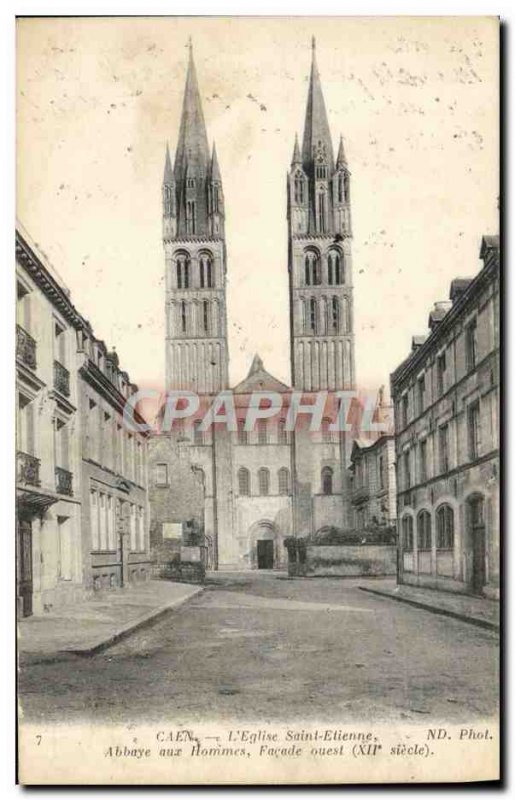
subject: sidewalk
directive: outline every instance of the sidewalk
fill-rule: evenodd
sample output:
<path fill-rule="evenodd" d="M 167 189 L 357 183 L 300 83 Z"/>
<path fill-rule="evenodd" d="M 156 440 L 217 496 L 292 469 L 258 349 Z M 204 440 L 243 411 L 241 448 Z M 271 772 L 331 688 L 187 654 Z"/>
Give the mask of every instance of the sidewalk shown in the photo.
<path fill-rule="evenodd" d="M 18 622 L 18 650 L 21 661 L 38 659 L 45 660 L 66 653 L 86 656 L 95 654 L 186 601 L 201 591 L 203 587 L 166 581 L 152 580 L 142 585 L 100 593 L 83 602 L 71 605 L 65 609 L 23 619 Z"/>
<path fill-rule="evenodd" d="M 378 579 L 380 580 L 360 581 L 360 590 L 406 603 L 421 609 L 451 617 L 485 628 L 495 630 L 499 630 L 500 603 L 495 600 L 451 593 L 428 588 L 417 587 L 403 584 L 398 586 L 394 579 Z"/>

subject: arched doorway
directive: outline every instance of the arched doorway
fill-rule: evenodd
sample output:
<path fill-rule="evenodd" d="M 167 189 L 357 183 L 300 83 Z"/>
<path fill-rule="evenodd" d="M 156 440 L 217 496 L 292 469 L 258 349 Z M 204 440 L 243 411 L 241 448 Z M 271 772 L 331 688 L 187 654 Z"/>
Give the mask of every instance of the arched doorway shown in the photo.
<path fill-rule="evenodd" d="M 486 537 L 484 511 L 484 499 L 482 495 L 475 495 L 467 500 L 467 516 L 468 538 L 471 556 L 470 588 L 476 594 L 481 594 L 486 581 Z"/>
<path fill-rule="evenodd" d="M 251 562 L 252 568 L 262 570 L 273 570 L 277 565 L 278 556 L 277 549 L 277 534 L 275 526 L 270 521 L 264 520 L 253 525 L 250 532 L 251 536 Z"/>

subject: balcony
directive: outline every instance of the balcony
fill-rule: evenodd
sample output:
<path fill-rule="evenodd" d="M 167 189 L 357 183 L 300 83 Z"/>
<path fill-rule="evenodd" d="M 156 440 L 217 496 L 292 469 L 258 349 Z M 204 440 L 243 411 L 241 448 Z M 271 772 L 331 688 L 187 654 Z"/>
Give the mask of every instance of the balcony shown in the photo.
<path fill-rule="evenodd" d="M 73 476 L 71 472 L 61 467 L 55 467 L 56 483 L 56 490 L 58 494 L 73 496 Z"/>
<path fill-rule="evenodd" d="M 16 357 L 26 366 L 33 370 L 35 370 L 37 366 L 36 353 L 36 342 L 32 336 L 19 325 L 16 325 Z"/>
<path fill-rule="evenodd" d="M 20 451 L 17 451 L 17 482 L 33 486 L 40 486 L 39 470 L 40 464 L 40 460 L 34 456 Z"/>
<path fill-rule="evenodd" d="M 70 372 L 59 362 L 54 360 L 54 387 L 58 392 L 66 397 L 70 397 Z"/>

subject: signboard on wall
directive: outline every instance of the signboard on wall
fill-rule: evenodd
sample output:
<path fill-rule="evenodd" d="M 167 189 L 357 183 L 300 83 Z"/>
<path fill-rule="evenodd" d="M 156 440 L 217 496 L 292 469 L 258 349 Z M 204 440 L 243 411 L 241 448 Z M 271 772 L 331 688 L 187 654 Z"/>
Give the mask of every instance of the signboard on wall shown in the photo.
<path fill-rule="evenodd" d="M 163 540 L 168 539 L 182 539 L 182 523 L 164 522 L 162 530 Z"/>

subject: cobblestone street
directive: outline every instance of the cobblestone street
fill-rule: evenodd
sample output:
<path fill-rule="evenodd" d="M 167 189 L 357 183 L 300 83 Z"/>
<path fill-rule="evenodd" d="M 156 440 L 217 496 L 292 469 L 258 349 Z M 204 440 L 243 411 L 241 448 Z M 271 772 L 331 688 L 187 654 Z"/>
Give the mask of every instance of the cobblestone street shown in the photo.
<path fill-rule="evenodd" d="M 264 573 L 217 575 L 210 578 L 204 592 L 164 617 L 102 653 L 89 658 L 57 653 L 54 659 L 22 664 L 19 682 L 20 700 L 26 720 L 51 722 L 87 719 L 118 723 L 170 719 L 176 723 L 225 717 L 240 720 L 317 720 L 347 722 L 362 720 L 383 720 L 467 722 L 495 714 L 498 679 L 498 635 L 460 621 L 439 616 L 359 590 L 366 581 L 329 579 L 291 580 L 280 574 Z"/>

